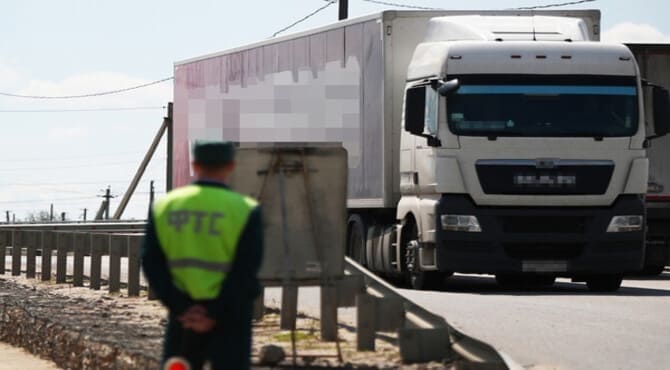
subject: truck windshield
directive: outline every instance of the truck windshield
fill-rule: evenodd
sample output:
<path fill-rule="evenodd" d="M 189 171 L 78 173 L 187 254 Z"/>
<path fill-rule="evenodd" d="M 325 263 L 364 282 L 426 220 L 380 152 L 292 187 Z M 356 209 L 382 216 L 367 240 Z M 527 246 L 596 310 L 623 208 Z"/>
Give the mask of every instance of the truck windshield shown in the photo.
<path fill-rule="evenodd" d="M 638 106 L 636 86 L 627 84 L 609 85 L 521 84 L 517 85 L 507 84 L 492 85 L 482 84 L 470 84 L 462 83 L 459 90 L 447 98 L 448 119 L 450 130 L 457 135 L 478 136 L 587 137 L 622 137 L 635 135 L 638 128 Z"/>

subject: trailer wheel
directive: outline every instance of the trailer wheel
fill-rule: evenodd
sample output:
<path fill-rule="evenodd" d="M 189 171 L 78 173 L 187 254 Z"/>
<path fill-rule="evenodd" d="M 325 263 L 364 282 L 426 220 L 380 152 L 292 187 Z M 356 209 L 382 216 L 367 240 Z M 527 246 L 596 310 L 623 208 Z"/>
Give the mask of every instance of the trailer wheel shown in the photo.
<path fill-rule="evenodd" d="M 404 246 L 404 266 L 407 273 L 407 277 L 410 287 L 417 290 L 421 290 L 436 289 L 440 288 L 445 278 L 445 274 L 439 271 L 422 271 L 419 265 L 420 244 L 418 240 L 418 232 L 416 224 L 413 219 L 409 219 L 403 229 L 402 241 Z"/>
<path fill-rule="evenodd" d="M 622 282 L 622 275 L 597 275 L 593 276 L 587 277 L 586 282 L 588 289 L 593 292 L 613 292 L 617 291 L 620 287 Z"/>
<path fill-rule="evenodd" d="M 366 225 L 362 217 L 358 214 L 354 214 L 349 217 L 348 226 L 349 224 L 347 251 L 347 255 L 363 266 L 367 268 L 366 253 Z"/>

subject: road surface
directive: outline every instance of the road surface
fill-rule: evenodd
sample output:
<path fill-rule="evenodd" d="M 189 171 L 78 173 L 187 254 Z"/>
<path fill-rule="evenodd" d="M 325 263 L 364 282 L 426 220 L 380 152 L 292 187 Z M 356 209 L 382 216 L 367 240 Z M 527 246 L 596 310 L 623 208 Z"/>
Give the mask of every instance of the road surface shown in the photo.
<path fill-rule="evenodd" d="M 452 325 L 467 334 L 487 342 L 510 356 L 515 362 L 529 369 L 582 370 L 611 370 L 620 369 L 653 370 L 670 369 L 670 271 L 658 277 L 647 279 L 638 278 L 625 280 L 621 291 L 609 294 L 595 294 L 588 291 L 583 283 L 573 283 L 561 278 L 553 288 L 531 291 L 508 291 L 497 286 L 492 276 L 459 275 L 451 277 L 441 291 L 426 291 L 400 290 L 407 296 L 429 310 L 444 317 Z M 319 315 L 319 288 L 300 288 L 298 310 L 311 314 Z M 340 308 L 341 322 L 355 320 L 355 311 Z M 267 289 L 266 300 L 280 301 L 281 295 L 279 289 Z"/>

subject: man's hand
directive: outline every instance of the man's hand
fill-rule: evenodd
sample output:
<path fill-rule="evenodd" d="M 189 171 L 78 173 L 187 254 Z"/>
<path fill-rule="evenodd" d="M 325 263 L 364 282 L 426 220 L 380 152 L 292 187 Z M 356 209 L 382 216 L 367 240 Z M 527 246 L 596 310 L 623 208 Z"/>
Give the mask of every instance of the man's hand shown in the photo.
<path fill-rule="evenodd" d="M 186 312 L 180 316 L 178 318 L 184 329 L 190 329 L 197 333 L 201 334 L 208 332 L 212 330 L 216 324 L 216 321 L 206 316 L 207 311 L 205 307 L 201 305 L 192 305 Z"/>

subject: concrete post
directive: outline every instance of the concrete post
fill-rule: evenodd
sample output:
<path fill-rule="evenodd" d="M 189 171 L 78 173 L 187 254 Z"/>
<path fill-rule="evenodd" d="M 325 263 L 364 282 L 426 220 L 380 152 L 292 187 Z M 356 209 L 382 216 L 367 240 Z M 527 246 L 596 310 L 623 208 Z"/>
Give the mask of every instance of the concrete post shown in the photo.
<path fill-rule="evenodd" d="M 23 234 L 23 232 L 16 230 L 18 231 L 13 231 L 12 256 L 12 276 L 19 276 L 21 272 L 22 258 Z"/>
<path fill-rule="evenodd" d="M 375 312 L 376 298 L 367 294 L 360 294 L 356 296 L 357 316 L 357 328 L 356 332 L 357 336 L 357 351 L 375 351 L 375 321 L 376 323 Z"/>
<path fill-rule="evenodd" d="M 335 286 L 321 286 L 320 303 L 321 336 L 323 341 L 335 341 L 337 338 L 337 325 L 338 317 L 337 313 L 338 303 L 338 292 Z"/>
<path fill-rule="evenodd" d="M 423 363 L 433 361 L 440 361 L 446 359 L 451 358 L 451 348 L 448 328 L 443 328 L 427 329 L 423 328 L 419 329 L 413 328 L 403 328 L 398 331 L 398 339 L 401 358 L 404 363 Z M 489 368 L 483 365 L 483 368 Z M 490 367 L 494 369 L 499 367 Z"/>
<path fill-rule="evenodd" d="M 6 250 L 7 245 L 8 247 L 9 242 L 8 237 L 9 231 L 7 230 L 1 230 L 0 233 L 0 274 L 4 275 L 5 273 Z"/>
<path fill-rule="evenodd" d="M 86 255 L 90 255 L 90 243 L 91 241 L 90 234 L 86 233 L 77 233 L 74 237 L 74 250 L 73 273 L 73 285 L 77 287 L 83 287 L 84 269 L 84 260 Z"/>
<path fill-rule="evenodd" d="M 128 296 L 139 296 L 140 290 L 140 249 L 142 240 L 142 236 L 138 235 L 136 236 L 130 236 L 128 242 L 127 250 L 128 260 Z"/>
<path fill-rule="evenodd" d="M 99 290 L 101 285 L 101 258 L 104 253 L 108 253 L 110 236 L 107 234 L 91 234 L 91 254 L 90 277 L 90 289 Z"/>
<path fill-rule="evenodd" d="M 56 232 L 50 231 L 45 231 L 43 235 L 41 255 L 41 281 L 49 281 L 51 278 L 51 270 L 52 252 L 56 245 Z"/>
<path fill-rule="evenodd" d="M 298 287 L 294 285 L 290 286 L 282 286 L 282 298 L 280 316 L 280 329 L 285 330 L 295 330 L 296 326 L 297 314 L 298 292 Z"/>
<path fill-rule="evenodd" d="M 265 306 L 264 305 L 264 287 L 261 287 L 261 290 L 259 296 L 255 299 L 254 304 L 253 320 L 257 321 L 261 321 L 263 319 Z"/>
<path fill-rule="evenodd" d="M 57 242 L 56 275 L 56 283 L 61 284 L 66 282 L 67 270 L 67 261 L 68 253 L 72 246 L 73 242 L 73 233 L 67 232 L 58 232 L 56 237 Z"/>
<path fill-rule="evenodd" d="M 41 247 L 42 243 L 42 232 L 38 231 L 28 231 L 27 233 L 27 237 L 26 246 L 27 248 L 26 275 L 27 278 L 36 278 L 36 251 Z"/>
<path fill-rule="evenodd" d="M 111 238 L 109 253 L 109 284 L 108 288 L 110 293 L 119 292 L 120 288 L 121 257 L 128 246 L 128 235 L 112 235 Z"/>

